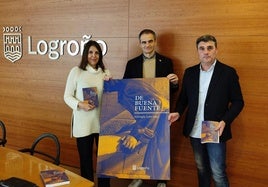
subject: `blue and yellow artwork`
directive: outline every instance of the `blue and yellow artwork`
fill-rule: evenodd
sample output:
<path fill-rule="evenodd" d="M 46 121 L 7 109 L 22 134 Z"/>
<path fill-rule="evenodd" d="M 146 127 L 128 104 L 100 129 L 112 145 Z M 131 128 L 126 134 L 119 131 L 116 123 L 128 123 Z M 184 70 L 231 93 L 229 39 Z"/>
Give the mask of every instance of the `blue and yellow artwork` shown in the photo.
<path fill-rule="evenodd" d="M 112 177 L 133 179 L 137 178 L 142 179 L 170 180 L 170 126 L 168 121 L 169 107 L 169 82 L 167 78 L 152 78 L 150 79 L 120 79 L 105 81 L 103 94 L 102 98 L 100 119 L 101 123 L 99 141 L 97 163 L 97 175 L 100 177 Z"/>

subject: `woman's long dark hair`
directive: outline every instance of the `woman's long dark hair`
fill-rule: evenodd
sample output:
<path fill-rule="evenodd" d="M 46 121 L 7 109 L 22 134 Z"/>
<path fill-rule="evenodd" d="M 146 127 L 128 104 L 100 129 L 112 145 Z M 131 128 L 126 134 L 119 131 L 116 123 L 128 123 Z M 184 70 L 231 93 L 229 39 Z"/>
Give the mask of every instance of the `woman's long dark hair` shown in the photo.
<path fill-rule="evenodd" d="M 80 68 L 84 70 L 86 70 L 86 66 L 88 65 L 88 53 L 89 49 L 91 46 L 95 46 L 97 49 L 99 53 L 99 60 L 97 64 L 96 65 L 97 70 L 100 67 L 104 73 L 105 69 L 105 67 L 103 61 L 103 57 L 102 50 L 100 46 L 96 41 L 92 40 L 89 41 L 84 45 L 84 48 L 81 61 L 79 67 Z"/>

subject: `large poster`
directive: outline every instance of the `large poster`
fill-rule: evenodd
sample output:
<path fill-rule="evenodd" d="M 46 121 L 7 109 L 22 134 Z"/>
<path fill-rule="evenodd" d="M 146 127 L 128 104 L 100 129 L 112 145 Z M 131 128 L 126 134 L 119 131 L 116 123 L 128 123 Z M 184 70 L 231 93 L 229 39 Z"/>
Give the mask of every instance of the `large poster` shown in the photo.
<path fill-rule="evenodd" d="M 101 124 L 97 162 L 97 175 L 100 176 L 136 179 L 134 178 L 145 179 L 149 179 L 170 180 L 170 129 L 168 120 L 169 106 L 169 82 L 167 78 L 153 78 L 151 79 L 126 79 L 105 81 L 101 107 Z"/>

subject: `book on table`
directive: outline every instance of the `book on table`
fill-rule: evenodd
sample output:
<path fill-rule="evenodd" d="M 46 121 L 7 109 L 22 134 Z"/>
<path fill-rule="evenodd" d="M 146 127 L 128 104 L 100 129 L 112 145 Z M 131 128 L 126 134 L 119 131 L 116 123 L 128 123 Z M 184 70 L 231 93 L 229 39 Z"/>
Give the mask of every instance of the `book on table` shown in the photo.
<path fill-rule="evenodd" d="M 86 100 L 91 104 L 92 104 L 96 107 L 98 107 L 99 104 L 98 99 L 97 87 L 85 87 L 87 88 L 83 88 L 83 94 L 84 100 Z"/>
<path fill-rule="evenodd" d="M 43 182 L 45 186 L 46 187 L 52 187 L 59 186 L 71 183 L 66 173 L 63 171 L 55 169 L 51 169 L 53 170 L 46 170 L 40 171 L 40 174 Z"/>
<path fill-rule="evenodd" d="M 216 127 L 217 128 L 219 124 L 219 122 L 215 121 L 202 121 L 201 138 L 201 143 L 219 143 L 219 131 L 215 131 Z"/>

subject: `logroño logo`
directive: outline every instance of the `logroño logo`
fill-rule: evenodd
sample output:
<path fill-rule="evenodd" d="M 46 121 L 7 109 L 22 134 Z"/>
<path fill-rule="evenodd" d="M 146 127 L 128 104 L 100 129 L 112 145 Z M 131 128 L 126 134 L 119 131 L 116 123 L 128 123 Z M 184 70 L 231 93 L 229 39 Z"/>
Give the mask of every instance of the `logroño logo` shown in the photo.
<path fill-rule="evenodd" d="M 61 40 L 57 39 L 49 41 L 44 40 L 40 40 L 35 44 L 33 44 L 32 36 L 27 36 L 28 42 L 27 40 L 28 47 L 28 55 L 48 55 L 48 58 L 52 60 L 57 60 L 66 53 L 71 56 L 75 56 L 79 54 L 82 55 L 85 44 L 91 39 L 92 35 L 83 35 L 81 41 L 71 40 L 70 41 L 66 40 Z M 3 34 L 4 54 L 5 58 L 9 60 L 13 63 L 21 58 L 23 53 L 22 43 L 22 26 L 4 26 L 3 29 Z M 100 45 L 102 49 L 103 57 L 107 52 L 107 44 L 102 40 L 96 40 Z"/>
<path fill-rule="evenodd" d="M 16 27 L 11 26 L 9 27 L 3 27 L 3 36 L 4 54 L 5 58 L 9 60 L 13 63 L 18 60 L 22 57 L 22 27 L 20 26 L 14 26 Z"/>

